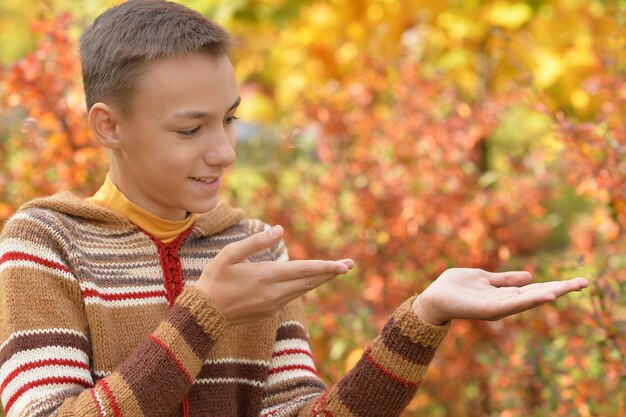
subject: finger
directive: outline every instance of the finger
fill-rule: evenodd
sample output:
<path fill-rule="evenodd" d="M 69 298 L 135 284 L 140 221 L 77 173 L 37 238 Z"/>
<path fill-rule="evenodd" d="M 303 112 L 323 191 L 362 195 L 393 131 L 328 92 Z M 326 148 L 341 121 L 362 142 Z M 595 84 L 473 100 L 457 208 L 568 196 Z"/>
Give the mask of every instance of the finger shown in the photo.
<path fill-rule="evenodd" d="M 577 278 L 565 281 L 556 281 L 532 284 L 521 288 L 519 293 L 506 298 L 501 302 L 500 306 L 491 313 L 491 320 L 495 320 L 531 309 L 545 303 L 554 301 L 557 298 L 570 292 L 582 290 L 588 286 L 589 282 L 583 278 Z"/>
<path fill-rule="evenodd" d="M 277 242 L 283 234 L 284 230 L 280 225 L 277 225 L 268 230 L 256 233 L 240 241 L 226 245 L 220 252 L 218 256 L 223 259 L 228 263 L 232 264 L 240 262 L 260 251 L 264 249 L 268 249 Z"/>
<path fill-rule="evenodd" d="M 337 262 L 343 263 L 348 266 L 349 269 L 352 269 L 355 265 L 354 261 L 351 259 L 348 258 L 346 259 L 337 260 Z"/>
<path fill-rule="evenodd" d="M 532 282 L 532 276 L 529 272 L 525 271 L 509 271 L 505 272 L 496 272 L 498 273 L 488 272 L 487 277 L 491 284 L 496 287 L 519 287 L 527 285 Z"/>
<path fill-rule="evenodd" d="M 553 293 L 538 290 L 534 290 L 512 297 L 504 299 L 501 301 L 500 305 L 489 314 L 488 320 L 496 320 L 525 311 L 554 300 L 556 297 Z"/>
<path fill-rule="evenodd" d="M 320 275 L 328 274 L 333 276 L 349 272 L 350 267 L 343 262 L 335 261 L 313 260 L 294 260 L 286 262 L 269 262 L 264 266 L 269 276 L 273 277 L 275 281 L 286 281 L 303 279 Z"/>
<path fill-rule="evenodd" d="M 332 274 L 323 274 L 321 275 L 313 276 L 297 280 L 286 281 L 282 283 L 279 288 L 284 295 L 280 300 L 280 305 L 283 305 L 293 300 L 298 298 L 330 281 L 338 275 Z"/>
<path fill-rule="evenodd" d="M 589 286 L 589 282 L 583 278 L 575 278 L 570 280 L 560 281 L 553 281 L 541 283 L 536 283 L 520 288 L 521 292 L 530 292 L 535 291 L 550 292 L 557 298 L 570 292 L 575 291 L 579 291 Z"/>

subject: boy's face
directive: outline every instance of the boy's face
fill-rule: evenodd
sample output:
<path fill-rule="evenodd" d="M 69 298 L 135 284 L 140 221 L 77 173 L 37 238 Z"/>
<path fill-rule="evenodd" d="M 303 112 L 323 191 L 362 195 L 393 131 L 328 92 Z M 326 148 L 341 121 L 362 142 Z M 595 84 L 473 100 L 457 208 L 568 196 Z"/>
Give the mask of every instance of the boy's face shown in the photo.
<path fill-rule="evenodd" d="M 116 132 L 119 138 L 119 147 L 113 151 L 110 174 L 114 183 L 131 201 L 161 218 L 171 220 L 182 220 L 188 212 L 203 213 L 212 209 L 216 204 L 222 176 L 225 169 L 235 161 L 235 115 L 239 102 L 239 97 L 233 68 L 227 57 L 214 57 L 200 52 L 183 56 L 160 59 L 146 64 L 139 78 L 137 94 L 132 98 L 130 115 L 120 115 L 117 121 Z"/>

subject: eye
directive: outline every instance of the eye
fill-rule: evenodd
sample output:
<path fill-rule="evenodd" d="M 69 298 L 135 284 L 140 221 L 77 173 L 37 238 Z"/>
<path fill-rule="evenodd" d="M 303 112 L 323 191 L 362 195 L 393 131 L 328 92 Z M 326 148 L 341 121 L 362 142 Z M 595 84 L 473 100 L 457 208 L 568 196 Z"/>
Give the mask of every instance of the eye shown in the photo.
<path fill-rule="evenodd" d="M 200 128 L 199 126 L 194 128 L 186 130 L 178 131 L 176 132 L 178 133 L 185 136 L 191 136 L 198 132 L 198 131 Z"/>
<path fill-rule="evenodd" d="M 225 124 L 231 125 L 233 122 L 240 119 L 238 117 L 233 115 L 234 116 L 227 117 L 225 120 Z"/>

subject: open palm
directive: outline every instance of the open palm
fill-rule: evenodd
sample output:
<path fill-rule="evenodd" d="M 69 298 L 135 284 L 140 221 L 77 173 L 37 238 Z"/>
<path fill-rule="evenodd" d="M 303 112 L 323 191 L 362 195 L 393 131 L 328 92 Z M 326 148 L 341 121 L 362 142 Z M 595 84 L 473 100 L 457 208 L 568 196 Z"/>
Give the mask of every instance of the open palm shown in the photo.
<path fill-rule="evenodd" d="M 454 268 L 446 271 L 417 298 L 413 304 L 413 310 L 424 320 L 433 324 L 441 324 L 451 319 L 472 319 L 495 320 L 524 311 L 553 300 L 572 291 L 578 291 L 590 285 L 586 279 L 578 278 L 562 281 L 554 281 L 539 283 L 532 283 L 532 275 L 524 271 L 515 271 L 496 273 L 488 272 L 480 269 L 460 268 Z"/>

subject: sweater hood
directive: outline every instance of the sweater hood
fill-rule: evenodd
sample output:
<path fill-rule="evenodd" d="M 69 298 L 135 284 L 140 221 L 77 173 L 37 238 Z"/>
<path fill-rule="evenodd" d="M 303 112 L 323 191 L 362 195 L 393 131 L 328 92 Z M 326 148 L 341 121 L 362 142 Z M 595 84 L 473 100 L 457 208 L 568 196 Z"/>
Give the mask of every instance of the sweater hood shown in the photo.
<path fill-rule="evenodd" d="M 19 211 L 35 208 L 49 210 L 88 221 L 121 228 L 134 227 L 130 221 L 115 211 L 92 204 L 69 192 L 62 192 L 49 197 L 35 199 L 21 206 Z M 231 206 L 226 202 L 220 199 L 214 209 L 199 216 L 193 227 L 193 233 L 199 236 L 208 236 L 219 233 L 244 219 L 245 215 L 243 210 Z"/>

